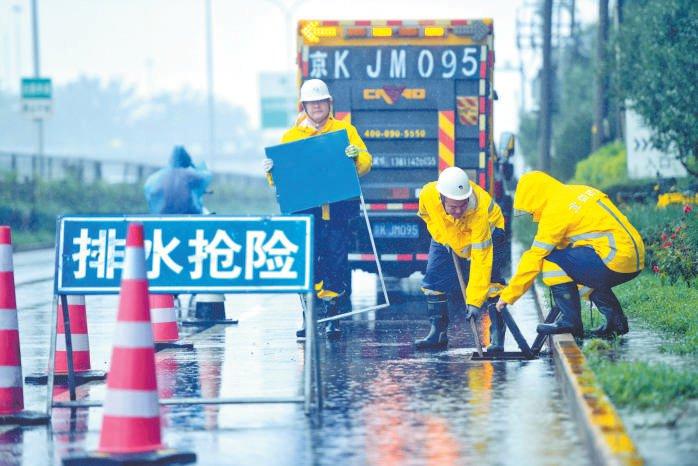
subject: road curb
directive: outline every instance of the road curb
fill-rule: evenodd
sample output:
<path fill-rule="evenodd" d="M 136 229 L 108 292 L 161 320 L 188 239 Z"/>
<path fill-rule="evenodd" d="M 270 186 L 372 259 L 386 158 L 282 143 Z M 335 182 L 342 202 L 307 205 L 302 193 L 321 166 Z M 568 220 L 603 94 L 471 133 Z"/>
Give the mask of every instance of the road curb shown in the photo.
<path fill-rule="evenodd" d="M 592 454 L 594 464 L 617 465 L 643 465 L 644 461 L 626 430 L 624 425 L 614 406 L 598 382 L 584 355 L 570 334 L 553 335 L 551 348 L 556 365 L 558 377 L 562 380 L 565 393 L 573 407 L 573 413 L 584 437 L 588 449 Z M 534 296 L 541 321 L 543 313 L 548 311 L 541 287 L 534 286 Z"/>

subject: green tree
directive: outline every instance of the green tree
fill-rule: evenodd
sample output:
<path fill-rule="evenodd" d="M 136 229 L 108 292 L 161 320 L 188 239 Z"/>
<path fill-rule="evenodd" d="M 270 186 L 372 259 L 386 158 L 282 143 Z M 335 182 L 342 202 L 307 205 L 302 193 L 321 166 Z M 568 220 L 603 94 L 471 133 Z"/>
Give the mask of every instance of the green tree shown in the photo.
<path fill-rule="evenodd" d="M 573 177 L 576 163 L 588 156 L 591 151 L 591 129 L 593 121 L 593 84 L 595 65 L 593 49 L 596 29 L 593 25 L 576 32 L 575 39 L 554 55 L 556 59 L 553 99 L 553 122 L 551 173 L 562 181 Z M 520 115 L 519 134 L 521 149 L 529 166 L 538 167 L 537 144 L 539 134 L 537 110 Z M 610 128 L 610 138 L 614 137 L 614 128 Z M 614 111 L 615 107 L 611 106 L 610 111 Z"/>
<path fill-rule="evenodd" d="M 694 0 L 636 0 L 628 4 L 618 39 L 618 74 L 616 78 L 617 91 L 655 132 L 650 142 L 659 150 L 676 152 L 678 159 L 692 175 L 698 176 L 698 113 L 695 106 L 698 101 L 698 53 L 698 3 Z"/>
<path fill-rule="evenodd" d="M 561 63 L 559 68 L 556 98 L 557 102 L 554 120 L 552 173 L 563 181 L 571 178 L 574 174 L 575 165 L 581 160 L 588 156 L 591 151 L 591 129 L 593 121 L 593 84 L 595 64 L 593 58 L 593 42 L 596 28 L 591 27 L 582 31 L 579 42 L 576 47 L 570 45 L 561 52 Z"/>
<path fill-rule="evenodd" d="M 529 112 L 523 112 L 519 114 L 518 140 L 522 155 L 525 159 L 527 165 L 538 168 L 538 144 L 539 132 L 538 127 L 539 119 L 537 110 Z"/>

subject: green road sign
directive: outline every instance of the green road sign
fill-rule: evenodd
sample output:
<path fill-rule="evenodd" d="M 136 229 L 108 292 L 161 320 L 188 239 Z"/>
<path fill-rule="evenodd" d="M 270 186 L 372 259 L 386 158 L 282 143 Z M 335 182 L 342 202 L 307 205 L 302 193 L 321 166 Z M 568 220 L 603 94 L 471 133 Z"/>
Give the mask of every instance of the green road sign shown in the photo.
<path fill-rule="evenodd" d="M 22 78 L 21 83 L 22 99 L 51 99 L 52 95 L 52 83 L 50 78 Z"/>
<path fill-rule="evenodd" d="M 42 119 L 47 117 L 52 111 L 52 82 L 50 78 L 21 78 L 21 86 L 22 112 L 34 119 Z"/>
<path fill-rule="evenodd" d="M 281 72 L 262 72 L 259 77 L 261 120 L 261 127 L 264 129 L 279 129 L 287 128 L 292 124 L 296 117 L 298 112 L 297 105 L 297 91 L 295 87 L 295 79 L 293 73 Z"/>
<path fill-rule="evenodd" d="M 288 128 L 293 121 L 297 113 L 295 97 L 292 95 L 289 97 L 269 97 L 261 99 L 261 126 L 266 129 L 275 128 Z"/>

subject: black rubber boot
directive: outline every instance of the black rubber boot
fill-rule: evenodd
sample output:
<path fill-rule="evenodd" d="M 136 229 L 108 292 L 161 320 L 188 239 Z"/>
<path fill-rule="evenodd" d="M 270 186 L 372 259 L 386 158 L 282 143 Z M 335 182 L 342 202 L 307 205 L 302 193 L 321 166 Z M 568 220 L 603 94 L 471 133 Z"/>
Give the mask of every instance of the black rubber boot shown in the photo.
<path fill-rule="evenodd" d="M 449 321 L 448 318 L 448 305 L 446 295 L 438 295 L 436 296 L 427 296 L 427 310 L 431 326 L 429 332 L 425 338 L 415 341 L 415 346 L 417 350 L 437 349 L 445 349 L 448 344 L 447 329 Z"/>
<path fill-rule="evenodd" d="M 579 293 L 576 283 L 570 283 L 555 285 L 550 287 L 555 304 L 560 310 L 561 315 L 553 324 L 539 324 L 536 331 L 541 334 L 558 334 L 571 333 L 574 337 L 583 338 L 583 325 L 581 319 L 581 305 Z"/>
<path fill-rule="evenodd" d="M 502 352 L 504 349 L 504 342 L 506 331 L 506 326 L 503 317 L 500 312 L 497 311 L 494 304 L 488 304 L 487 307 L 491 323 L 490 324 L 490 344 L 486 349 L 487 352 Z"/>
<path fill-rule="evenodd" d="M 589 298 L 597 307 L 604 316 L 606 320 L 602 325 L 589 332 L 591 336 L 601 338 L 613 338 L 618 335 L 625 335 L 629 330 L 627 318 L 623 312 L 621 305 L 614 293 L 609 289 L 605 290 L 594 290 L 591 294 Z"/>
<path fill-rule="evenodd" d="M 338 320 L 327 321 L 325 330 L 327 339 L 335 339 L 341 337 L 341 332 Z M 328 300 L 323 300 L 325 311 L 325 317 L 333 317 L 339 314 L 338 306 L 339 302 L 339 297 Z"/>

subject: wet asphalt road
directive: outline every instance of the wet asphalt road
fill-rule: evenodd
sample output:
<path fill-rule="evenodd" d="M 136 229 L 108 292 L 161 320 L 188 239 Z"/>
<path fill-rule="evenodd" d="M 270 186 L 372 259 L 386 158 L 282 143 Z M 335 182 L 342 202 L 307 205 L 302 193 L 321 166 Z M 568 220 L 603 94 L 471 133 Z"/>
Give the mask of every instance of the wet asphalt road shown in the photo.
<path fill-rule="evenodd" d="M 533 361 L 478 363 L 468 361 L 474 345 L 461 310 L 452 308 L 448 351 L 423 353 L 414 351 L 412 339 L 423 336 L 428 329 L 422 299 L 417 294 L 399 293 L 390 308 L 342 321 L 343 336 L 337 342 L 321 341 L 326 408 L 322 415 L 306 417 L 301 405 L 173 406 L 162 407 L 163 437 L 168 446 L 196 452 L 199 464 L 295 465 L 300 464 L 453 465 L 468 464 L 590 464 L 559 387 L 552 360 L 548 357 Z M 160 398 L 192 396 L 211 397 L 301 395 L 303 384 L 303 345 L 295 341 L 294 331 L 300 320 L 300 305 L 296 295 L 227 295 L 227 314 L 240 319 L 238 326 L 217 326 L 186 336 L 195 346 L 194 350 L 163 350 L 156 354 Z M 20 429 L 0 427 L 0 464 L 58 464 L 66 452 L 96 449 L 101 426 L 102 408 L 76 410 L 55 409 L 51 429 L 40 427 Z M 49 342 L 48 328 L 52 283 L 39 275 L 50 276 L 50 255 L 44 252 L 15 257 L 16 282 L 30 282 L 17 288 L 24 375 L 45 369 Z M 107 369 L 117 303 L 117 296 L 89 296 L 87 302 L 93 369 Z M 537 318 L 530 295 L 514 305 L 512 312 L 529 342 L 533 340 Z M 376 302 L 376 280 L 365 274 L 355 274 L 353 304 L 356 309 Z M 29 409 L 44 410 L 46 388 L 25 385 L 25 404 Z M 79 387 L 78 397 L 99 400 L 104 399 L 104 383 L 97 382 Z M 56 387 L 54 397 L 67 400 L 66 388 Z M 487 340 L 488 319 L 483 317 L 479 329 Z M 507 336 L 506 350 L 516 350 L 515 342 Z"/>

